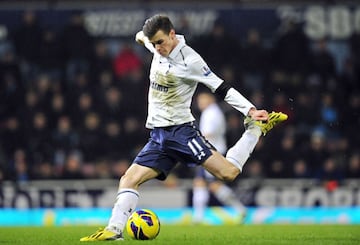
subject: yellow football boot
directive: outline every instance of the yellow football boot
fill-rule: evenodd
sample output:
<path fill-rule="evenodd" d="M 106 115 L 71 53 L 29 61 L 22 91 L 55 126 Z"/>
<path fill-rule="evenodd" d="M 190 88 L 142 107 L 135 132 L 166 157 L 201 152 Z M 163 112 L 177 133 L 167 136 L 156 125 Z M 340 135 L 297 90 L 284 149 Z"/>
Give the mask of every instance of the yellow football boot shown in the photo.
<path fill-rule="evenodd" d="M 81 238 L 80 241 L 109 241 L 120 240 L 124 240 L 122 234 L 118 234 L 108 230 L 101 228 L 94 233 L 88 236 Z"/>
<path fill-rule="evenodd" d="M 289 116 L 284 113 L 280 112 L 271 112 L 270 114 L 269 112 L 269 117 L 267 121 L 263 122 L 264 121 L 258 121 L 254 120 L 249 117 L 246 117 L 244 121 L 245 128 L 248 128 L 253 126 L 254 125 L 260 127 L 261 131 L 264 136 L 276 125 L 286 120 L 287 120 L 288 117 Z"/>

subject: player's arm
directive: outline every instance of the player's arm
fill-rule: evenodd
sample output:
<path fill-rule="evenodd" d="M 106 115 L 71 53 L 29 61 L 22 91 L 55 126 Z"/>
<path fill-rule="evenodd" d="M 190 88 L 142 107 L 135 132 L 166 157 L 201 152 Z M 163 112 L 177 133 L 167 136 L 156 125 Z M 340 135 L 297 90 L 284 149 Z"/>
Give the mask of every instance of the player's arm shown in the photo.
<path fill-rule="evenodd" d="M 240 93 L 235 89 L 228 83 L 228 82 L 224 81 L 220 84 L 220 86 L 216 88 L 215 93 L 221 98 L 233 107 L 241 112 L 245 115 L 250 117 L 255 120 L 259 120 L 264 121 L 268 120 L 268 112 L 265 110 L 257 110 L 255 106 Z"/>
<path fill-rule="evenodd" d="M 153 46 L 150 42 L 148 38 L 144 35 L 143 31 L 140 31 L 136 33 L 135 37 L 135 41 L 141 45 L 145 46 L 150 52 L 154 53 L 155 50 Z"/>
<path fill-rule="evenodd" d="M 267 121 L 268 117 L 268 112 L 265 110 L 257 110 L 255 106 L 227 82 L 221 79 L 209 69 L 207 65 L 200 55 L 195 52 L 190 51 L 188 55 L 189 67 L 190 71 L 189 78 L 202 83 L 211 89 L 211 91 L 219 96 L 219 97 L 246 116 L 249 116 L 255 120 Z"/>

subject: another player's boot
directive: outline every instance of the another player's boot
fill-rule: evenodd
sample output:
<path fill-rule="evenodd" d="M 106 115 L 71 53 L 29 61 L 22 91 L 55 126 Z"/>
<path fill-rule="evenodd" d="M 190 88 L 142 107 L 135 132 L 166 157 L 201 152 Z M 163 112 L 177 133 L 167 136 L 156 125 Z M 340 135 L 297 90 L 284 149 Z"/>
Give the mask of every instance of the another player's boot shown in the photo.
<path fill-rule="evenodd" d="M 239 214 L 239 224 L 244 224 L 246 219 L 247 213 L 247 211 L 245 210 L 243 211 Z"/>
<path fill-rule="evenodd" d="M 81 238 L 80 241 L 109 241 L 120 240 L 124 240 L 122 234 L 118 234 L 108 230 L 101 228 L 94 233 L 88 236 Z"/>
<path fill-rule="evenodd" d="M 244 123 L 246 129 L 250 128 L 255 125 L 259 127 L 260 127 L 261 131 L 264 136 L 276 125 L 286 120 L 287 120 L 288 116 L 285 114 L 281 112 L 273 112 L 269 113 L 269 118 L 266 122 L 253 120 L 253 119 L 248 116 L 245 118 Z"/>

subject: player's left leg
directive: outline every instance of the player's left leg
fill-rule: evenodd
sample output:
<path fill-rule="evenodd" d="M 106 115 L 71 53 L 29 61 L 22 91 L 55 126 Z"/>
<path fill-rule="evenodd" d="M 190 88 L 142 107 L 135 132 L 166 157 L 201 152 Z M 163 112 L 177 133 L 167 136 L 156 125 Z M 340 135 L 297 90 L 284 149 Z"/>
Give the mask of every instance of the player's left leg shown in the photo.
<path fill-rule="evenodd" d="M 236 166 L 242 171 L 243 166 L 246 162 L 250 155 L 254 149 L 261 135 L 265 135 L 278 124 L 286 120 L 287 120 L 288 116 L 281 112 L 271 112 L 267 121 L 266 122 L 258 121 L 251 119 L 250 117 L 246 117 L 244 121 L 245 131 L 242 136 L 239 140 L 234 146 L 229 149 L 226 155 L 226 159 L 228 160 Z"/>
<path fill-rule="evenodd" d="M 289 117 L 285 114 L 280 112 L 273 112 L 269 114 L 269 118 L 267 122 L 262 122 L 254 120 L 249 117 L 245 118 L 244 124 L 246 129 L 242 136 L 236 144 L 227 151 L 226 158 L 219 153 L 219 152 L 212 150 L 212 154 L 203 164 L 204 168 L 206 169 L 220 180 L 229 181 L 233 181 L 242 170 L 243 167 L 250 155 L 254 149 L 259 139 L 262 134 L 264 135 L 270 131 L 274 126 L 286 120 Z"/>
<path fill-rule="evenodd" d="M 223 181 L 230 182 L 234 180 L 241 172 L 240 168 L 228 160 L 221 154 L 215 150 L 211 150 L 212 154 L 212 155 L 205 160 L 202 165 L 203 167 L 218 179 Z"/>

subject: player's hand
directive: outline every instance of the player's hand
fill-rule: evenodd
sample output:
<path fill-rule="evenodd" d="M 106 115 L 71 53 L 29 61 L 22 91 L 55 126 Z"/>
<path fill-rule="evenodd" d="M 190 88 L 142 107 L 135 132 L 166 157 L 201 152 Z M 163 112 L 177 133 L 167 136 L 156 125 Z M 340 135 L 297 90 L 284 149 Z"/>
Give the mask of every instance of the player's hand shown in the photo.
<path fill-rule="evenodd" d="M 248 117 L 249 116 L 253 119 L 259 121 L 267 121 L 269 116 L 268 117 L 268 112 L 265 110 L 258 110 L 254 108 L 251 108 L 248 113 Z"/>
<path fill-rule="evenodd" d="M 144 31 L 141 31 L 137 32 L 137 33 L 135 37 L 135 41 L 140 44 L 143 45 L 144 45 L 145 39 L 146 38 L 143 32 Z"/>

